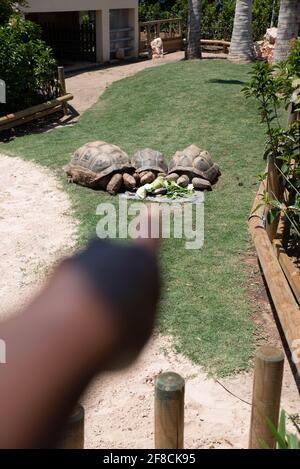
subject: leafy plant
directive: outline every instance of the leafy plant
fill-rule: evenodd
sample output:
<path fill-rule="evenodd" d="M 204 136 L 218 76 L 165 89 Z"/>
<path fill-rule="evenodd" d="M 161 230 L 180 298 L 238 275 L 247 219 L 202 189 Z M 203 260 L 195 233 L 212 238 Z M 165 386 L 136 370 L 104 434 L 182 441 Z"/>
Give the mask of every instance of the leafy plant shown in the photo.
<path fill-rule="evenodd" d="M 18 11 L 19 6 L 23 6 L 27 4 L 26 0 L 18 0 L 20 1 L 12 0 L 1 0 L 0 5 L 0 25 L 4 24 L 8 22 L 10 17 L 17 11 Z"/>
<path fill-rule="evenodd" d="M 24 20 L 20 15 L 13 15 L 7 24 L 0 26 L 0 78 L 6 82 L 7 96 L 7 104 L 1 106 L 0 113 L 14 112 L 53 98 L 57 96 L 59 91 L 58 83 L 56 79 L 56 62 L 53 57 L 51 49 L 41 40 L 41 31 L 39 26 L 34 23 Z"/>
<path fill-rule="evenodd" d="M 231 39 L 235 10 L 236 0 L 202 0 L 202 12 L 201 25 L 202 37 L 208 39 L 222 39 L 229 40 Z M 184 20 L 187 20 L 188 8 L 188 0 L 176 0 L 175 2 L 171 0 L 142 0 L 140 3 L 140 20 L 145 21 L 175 17 L 180 17 Z M 273 0 L 253 0 L 253 18 L 252 25 L 254 40 L 260 40 L 270 25 L 272 14 Z M 278 16 L 279 6 L 280 1 L 276 0 L 275 7 L 275 21 Z"/>
<path fill-rule="evenodd" d="M 299 416 L 289 416 L 290 421 L 292 422 L 296 430 L 296 434 L 294 434 L 287 432 L 286 425 L 286 414 L 284 410 L 282 410 L 280 415 L 279 424 L 277 429 L 269 418 L 265 419 L 268 426 L 270 430 L 276 441 L 276 449 L 300 449 L 300 441 L 297 435 L 297 433 L 300 437 L 300 427 L 297 421 Z M 266 442 L 262 441 L 261 444 L 263 449 L 270 449 Z"/>
<path fill-rule="evenodd" d="M 294 230 L 299 234 L 300 228 L 299 218 L 300 210 L 300 120 L 296 118 L 290 126 L 285 127 L 281 126 L 278 111 L 280 107 L 290 108 L 292 114 L 300 111 L 300 79 L 296 76 L 300 69 L 300 47 L 298 41 L 288 61 L 273 67 L 266 62 L 257 62 L 253 67 L 250 80 L 243 89 L 246 98 L 254 97 L 257 101 L 262 123 L 266 124 L 266 141 L 264 157 L 277 168 L 283 189 L 287 189 L 289 195 L 288 200 L 278 200 L 275 194 L 266 192 L 262 196 L 262 203 L 269 207 L 268 220 L 271 224 L 283 210 Z"/>

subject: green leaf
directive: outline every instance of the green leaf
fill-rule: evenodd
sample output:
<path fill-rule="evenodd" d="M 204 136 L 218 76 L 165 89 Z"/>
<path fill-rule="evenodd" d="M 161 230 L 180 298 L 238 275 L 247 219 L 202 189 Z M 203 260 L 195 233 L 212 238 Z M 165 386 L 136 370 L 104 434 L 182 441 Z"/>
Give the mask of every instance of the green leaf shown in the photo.
<path fill-rule="evenodd" d="M 279 216 L 280 210 L 277 209 L 277 208 L 273 208 L 269 210 L 267 214 L 267 220 L 269 224 L 272 224 L 276 219 Z"/>
<path fill-rule="evenodd" d="M 287 437 L 288 449 L 300 449 L 300 442 L 295 434 L 288 434 Z"/>
<path fill-rule="evenodd" d="M 258 180 L 261 182 L 265 180 L 268 175 L 268 172 L 264 172 L 266 173 L 262 173 L 258 175 Z"/>
<path fill-rule="evenodd" d="M 273 423 L 272 422 L 268 417 L 265 417 L 265 422 L 266 420 L 267 425 L 275 439 L 279 448 L 282 449 L 287 449 L 287 444 L 285 440 L 277 430 Z"/>
<path fill-rule="evenodd" d="M 265 203 L 259 203 L 254 209 L 252 212 L 252 214 L 256 212 L 257 210 L 263 206 L 265 206 Z"/>
<path fill-rule="evenodd" d="M 282 410 L 280 416 L 278 430 L 278 432 L 282 438 L 283 439 L 285 439 L 286 433 L 286 417 L 285 412 L 286 411 Z"/>

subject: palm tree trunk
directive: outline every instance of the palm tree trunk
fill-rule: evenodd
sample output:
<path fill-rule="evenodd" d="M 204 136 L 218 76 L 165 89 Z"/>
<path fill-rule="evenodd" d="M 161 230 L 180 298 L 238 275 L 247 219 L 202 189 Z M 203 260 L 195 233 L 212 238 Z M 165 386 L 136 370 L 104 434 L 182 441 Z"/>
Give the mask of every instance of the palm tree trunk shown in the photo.
<path fill-rule="evenodd" d="M 228 59 L 233 62 L 242 63 L 248 63 L 254 60 L 255 56 L 253 40 L 252 33 L 252 0 L 237 0 L 235 14 L 233 30 L 229 52 Z"/>
<path fill-rule="evenodd" d="M 299 23 L 300 5 L 300 0 L 281 0 L 279 16 L 278 23 L 278 29 L 276 43 L 274 53 L 273 63 L 276 63 L 282 60 L 287 60 L 291 47 L 291 41 L 293 38 L 297 38 L 298 34 Z"/>
<path fill-rule="evenodd" d="M 271 19 L 270 28 L 273 28 L 275 25 L 275 18 L 276 8 L 277 0 L 273 0 L 272 7 L 272 12 Z"/>
<path fill-rule="evenodd" d="M 188 22 L 187 44 L 186 59 L 202 59 L 201 49 L 201 45 L 200 41 L 201 37 L 200 32 L 201 8 L 201 0 L 188 0 L 189 5 Z"/>

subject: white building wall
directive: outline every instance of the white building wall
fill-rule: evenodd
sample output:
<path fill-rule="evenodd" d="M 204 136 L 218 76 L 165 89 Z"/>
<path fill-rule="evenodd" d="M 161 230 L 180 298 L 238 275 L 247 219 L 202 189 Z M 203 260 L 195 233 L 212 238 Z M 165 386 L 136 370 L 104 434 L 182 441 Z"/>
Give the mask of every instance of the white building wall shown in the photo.
<path fill-rule="evenodd" d="M 110 24 L 109 9 L 120 9 L 124 8 L 132 10 L 130 13 L 130 26 L 134 27 L 134 46 L 132 56 L 137 57 L 139 50 L 139 36 L 138 13 L 139 0 L 27 0 L 28 6 L 23 8 L 25 13 L 35 13 L 58 12 L 96 10 L 97 46 L 97 61 L 104 63 L 110 60 Z"/>
<path fill-rule="evenodd" d="M 138 8 L 138 0 L 27 0 L 28 8 L 23 9 L 28 12 L 47 12 L 70 11 L 93 10 L 98 10 L 126 8 Z"/>

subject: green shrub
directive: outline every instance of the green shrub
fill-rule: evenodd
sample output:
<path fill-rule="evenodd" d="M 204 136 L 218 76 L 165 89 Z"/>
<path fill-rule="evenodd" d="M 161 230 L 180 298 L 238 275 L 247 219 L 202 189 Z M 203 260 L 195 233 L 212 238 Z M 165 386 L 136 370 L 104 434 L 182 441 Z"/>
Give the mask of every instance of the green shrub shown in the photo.
<path fill-rule="evenodd" d="M 299 152 L 300 132 L 300 119 L 296 119 L 287 126 L 281 126 L 278 110 L 281 105 L 296 115 L 300 113 L 300 41 L 297 41 L 287 61 L 273 66 L 264 61 L 257 61 L 252 68 L 251 79 L 246 85 L 243 90 L 247 98 L 254 97 L 258 104 L 258 108 L 262 123 L 266 124 L 266 146 L 264 156 L 267 160 L 271 160 L 277 168 L 283 187 L 288 195 L 284 200 L 279 200 L 276 194 L 265 190 L 262 196 L 261 205 L 265 205 L 269 208 L 268 213 L 268 221 L 270 225 L 281 213 L 285 215 L 289 223 L 289 232 L 285 229 L 285 235 L 294 236 L 299 239 L 300 227 L 300 156 Z M 264 179 L 269 173 L 264 173 L 260 179 Z"/>
<path fill-rule="evenodd" d="M 8 22 L 10 17 L 16 12 L 18 7 L 24 5 L 26 5 L 26 0 L 18 0 L 20 1 L 14 0 L 0 0 L 0 25 L 4 24 Z"/>
<path fill-rule="evenodd" d="M 266 29 L 270 27 L 271 20 L 272 16 L 272 10 L 273 0 L 263 0 L 265 1 L 257 0 L 253 0 L 253 11 L 252 13 L 253 17 L 252 24 L 253 36 L 255 40 L 261 40 L 266 31 Z M 275 9 L 275 25 L 277 26 L 278 15 L 279 13 L 280 0 L 276 0 Z"/>
<path fill-rule="evenodd" d="M 16 15 L 14 15 L 7 24 L 0 26 L 0 78 L 6 82 L 7 94 L 6 105 L 1 104 L 0 111 L 2 115 L 8 112 L 14 112 L 42 102 L 58 95 L 58 84 L 56 78 L 56 62 L 52 55 L 51 49 L 41 40 L 41 31 L 39 26 Z"/>
<path fill-rule="evenodd" d="M 170 16 L 167 11 L 164 11 L 161 6 L 159 2 L 151 3 L 150 4 L 142 2 L 140 5 L 139 10 L 139 16 L 141 21 L 149 21 L 158 19 L 162 19 L 166 18 Z"/>
<path fill-rule="evenodd" d="M 232 32 L 235 10 L 236 0 L 202 0 L 202 18 L 201 23 L 202 37 L 208 39 L 221 39 L 230 40 Z M 140 2 L 140 16 L 143 21 L 147 21 L 161 18 L 172 17 L 180 17 L 186 21 L 188 11 L 188 0 L 175 0 L 170 7 L 170 2 L 162 0 L 154 2 L 147 0 Z M 253 19 L 252 23 L 254 40 L 260 40 L 271 23 L 273 0 L 253 0 Z M 279 0 L 276 0 L 275 21 L 278 17 L 279 5 Z"/>
<path fill-rule="evenodd" d="M 294 41 L 292 52 L 291 50 L 288 60 L 285 65 L 286 65 L 288 69 L 290 74 L 295 76 L 300 77 L 300 40 L 299 40 Z"/>

